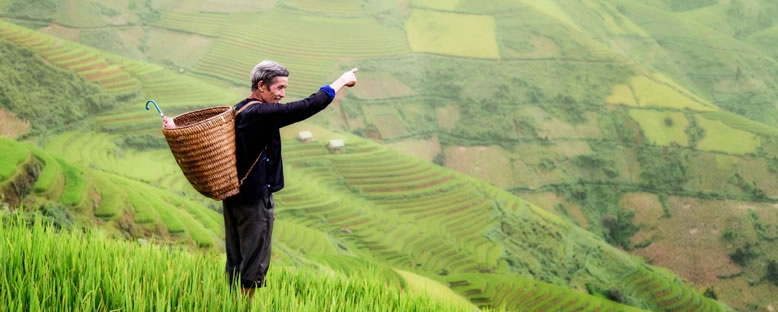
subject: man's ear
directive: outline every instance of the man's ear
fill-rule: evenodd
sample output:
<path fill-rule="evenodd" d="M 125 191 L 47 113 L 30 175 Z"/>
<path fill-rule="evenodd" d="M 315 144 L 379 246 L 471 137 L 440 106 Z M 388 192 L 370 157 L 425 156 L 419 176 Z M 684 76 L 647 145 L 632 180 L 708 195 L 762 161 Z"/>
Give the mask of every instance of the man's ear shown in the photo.
<path fill-rule="evenodd" d="M 263 91 L 264 93 L 265 86 L 263 81 L 261 79 L 257 84 L 257 88 L 259 91 Z"/>

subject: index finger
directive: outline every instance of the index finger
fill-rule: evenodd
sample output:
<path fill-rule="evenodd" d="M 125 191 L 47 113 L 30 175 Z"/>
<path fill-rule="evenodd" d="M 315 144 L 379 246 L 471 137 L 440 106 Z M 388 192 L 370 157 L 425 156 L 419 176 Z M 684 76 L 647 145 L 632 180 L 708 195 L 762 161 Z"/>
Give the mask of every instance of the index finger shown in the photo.
<path fill-rule="evenodd" d="M 350 71 L 353 73 L 356 73 L 358 70 L 358 68 L 354 68 Z"/>

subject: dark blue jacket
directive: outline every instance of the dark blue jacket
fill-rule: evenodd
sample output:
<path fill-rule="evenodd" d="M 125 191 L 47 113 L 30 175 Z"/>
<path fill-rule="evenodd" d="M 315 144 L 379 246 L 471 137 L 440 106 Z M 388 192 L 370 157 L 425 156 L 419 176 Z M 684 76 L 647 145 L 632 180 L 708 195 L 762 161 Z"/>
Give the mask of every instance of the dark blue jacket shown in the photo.
<path fill-rule="evenodd" d="M 281 155 L 281 141 L 279 129 L 283 127 L 306 119 L 327 107 L 334 97 L 334 91 L 330 86 L 325 86 L 307 98 L 302 100 L 285 104 L 257 103 L 251 105 L 236 116 L 235 122 L 236 144 L 236 155 L 238 179 L 242 179 L 262 151 L 264 153 L 241 186 L 239 195 L 243 202 L 256 202 L 268 194 L 281 190 L 284 186 L 283 165 Z M 248 98 L 235 105 L 235 111 L 239 110 L 245 105 L 255 99 Z"/>

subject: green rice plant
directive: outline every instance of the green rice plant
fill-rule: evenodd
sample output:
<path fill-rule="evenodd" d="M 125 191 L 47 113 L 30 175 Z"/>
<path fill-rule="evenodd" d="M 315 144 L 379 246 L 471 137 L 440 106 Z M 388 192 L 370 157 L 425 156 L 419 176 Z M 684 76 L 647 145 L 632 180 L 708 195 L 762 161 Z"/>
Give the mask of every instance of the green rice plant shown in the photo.
<path fill-rule="evenodd" d="M 467 311 L 467 307 L 455 303 L 435 301 L 426 296 L 402 291 L 394 284 L 386 284 L 381 271 L 367 269 L 347 274 L 335 273 L 308 268 L 292 268 L 272 266 L 267 279 L 268 287 L 258 290 L 253 301 L 230 290 L 224 276 L 224 257 L 216 253 L 190 253 L 184 250 L 161 248 L 151 244 L 144 245 L 112 240 L 98 232 L 77 230 L 60 231 L 36 218 L 29 228 L 24 224 L 28 222 L 18 216 L 3 216 L 0 229 L 0 299 L 4 304 L 0 307 L 1 311 L 34 310 L 59 311 L 86 310 L 110 310 L 145 311 L 154 309 L 198 311 L 235 311 L 319 311 L 326 309 L 341 311 Z"/>
<path fill-rule="evenodd" d="M 24 162 L 30 159 L 30 152 L 23 145 L 5 137 L 0 137 L 0 182 L 1 182 L 10 177 L 17 171 L 17 167 Z"/>
<path fill-rule="evenodd" d="M 61 203 L 67 206 L 77 206 L 83 202 L 84 196 L 87 190 L 87 181 L 83 171 L 79 168 L 73 165 L 72 165 L 61 159 L 57 159 L 65 180 L 65 187 L 60 200 Z"/>

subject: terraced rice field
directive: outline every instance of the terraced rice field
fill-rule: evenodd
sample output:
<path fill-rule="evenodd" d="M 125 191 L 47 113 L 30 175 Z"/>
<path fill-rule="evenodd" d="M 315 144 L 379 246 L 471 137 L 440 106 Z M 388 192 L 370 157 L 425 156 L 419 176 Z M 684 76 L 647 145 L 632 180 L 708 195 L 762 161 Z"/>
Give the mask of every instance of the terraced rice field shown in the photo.
<path fill-rule="evenodd" d="M 219 36 L 224 30 L 224 26 L 229 20 L 229 14 L 223 14 L 196 12 L 169 12 L 162 17 L 160 21 L 152 24 L 152 25 L 173 30 L 188 32 L 208 36 Z"/>
<path fill-rule="evenodd" d="M 312 12 L 329 16 L 334 16 L 353 17 L 362 15 L 362 1 L 356 0 L 336 0 L 323 2 L 315 0 L 286 0 L 284 1 L 279 1 L 281 6 L 285 6 L 305 11 Z"/>
<path fill-rule="evenodd" d="M 327 239 L 346 242 L 346 246 L 338 248 L 374 259 L 389 266 L 451 281 L 452 288 L 479 306 L 537 311 L 560 309 L 600 311 L 621 311 L 625 308 L 611 302 L 572 292 L 562 287 L 552 286 L 528 280 L 525 286 L 517 276 L 504 274 L 507 270 L 502 259 L 507 248 L 516 256 L 520 250 L 528 250 L 526 243 L 517 238 L 510 238 L 503 242 L 487 239 L 487 230 L 500 224 L 494 216 L 496 208 L 516 214 L 512 218 L 521 219 L 533 214 L 536 223 L 544 223 L 569 229 L 568 233 L 550 230 L 548 243 L 538 236 L 530 240 L 541 249 L 548 248 L 560 254 L 546 266 L 565 267 L 566 257 L 588 257 L 588 247 L 563 247 L 571 240 L 559 237 L 566 235 L 580 239 L 584 230 L 575 230 L 562 221 L 521 200 L 433 165 L 401 155 L 383 146 L 359 140 L 347 141 L 347 147 L 336 153 L 327 150 L 323 141 L 315 141 L 305 144 L 290 139 L 283 142 L 287 177 L 286 189 L 277 194 L 276 218 L 328 233 Z M 467 275 L 475 272 L 493 272 L 495 276 Z M 294 239 L 284 238 L 285 246 L 295 246 Z M 526 258 L 539 257 L 534 253 L 527 253 Z M 327 245 L 323 238 L 316 238 L 324 242 L 316 245 Z M 517 237 L 531 234 L 513 234 Z"/>
<path fill-rule="evenodd" d="M 629 306 L 623 305 L 604 299 L 573 291 L 569 289 L 522 277 L 486 274 L 456 274 L 444 278 L 448 285 L 457 292 L 465 294 L 469 300 L 483 308 L 497 308 L 509 311 L 644 311 Z"/>
<path fill-rule="evenodd" d="M 75 151 L 66 149 L 62 152 L 52 153 L 24 144 L 0 138 L 1 172 L 0 189 L 4 188 L 3 182 L 16 175 L 25 174 L 19 170 L 26 164 L 34 159 L 40 164 L 40 173 L 32 186 L 32 191 L 41 196 L 75 209 L 80 213 L 93 216 L 109 223 L 128 214 L 135 223 L 142 226 L 146 225 L 151 229 L 163 229 L 164 233 L 184 241 L 191 241 L 199 246 L 206 247 L 215 246 L 220 241 L 224 231 L 222 216 L 200 203 L 191 201 L 173 193 L 155 188 L 146 183 L 107 172 L 94 170 L 64 160 L 58 156 L 78 158 L 76 155 L 66 155 Z M 98 151 L 101 143 L 100 136 L 94 135 L 86 135 L 87 140 L 96 138 L 97 144 L 82 151 L 87 155 L 91 152 Z M 65 141 L 72 143 L 75 137 L 65 135 Z M 74 144 L 63 143 L 68 146 L 90 146 L 79 143 Z"/>
<path fill-rule="evenodd" d="M 0 21 L 0 37 L 21 46 L 35 51 L 45 60 L 54 65 L 74 72 L 88 81 L 98 84 L 107 91 L 119 93 L 135 91 L 138 87 L 138 80 L 131 75 L 128 70 L 129 63 L 115 57 L 108 56 L 106 53 L 58 38 L 39 33 L 4 21 Z"/>
<path fill-rule="evenodd" d="M 218 41 L 205 56 L 192 67 L 193 72 L 201 74 L 214 76 L 230 81 L 235 84 L 249 86 L 249 74 L 254 65 L 263 59 L 275 60 L 290 69 L 290 85 L 288 93 L 299 96 L 308 95 L 329 82 L 340 69 L 336 68 L 337 61 L 345 55 L 351 58 L 399 55 L 406 54 L 409 50 L 404 34 L 401 30 L 380 25 L 370 18 L 340 18 L 304 15 L 289 9 L 278 8 L 256 15 L 237 15 L 233 17 Z M 278 31 L 256 31 L 262 29 L 274 29 Z M 346 32 L 349 36 L 341 36 Z"/>
<path fill-rule="evenodd" d="M 656 311 L 728 311 L 725 307 L 721 306 L 718 302 L 702 296 L 698 293 L 691 291 L 689 287 L 679 287 L 679 281 L 670 279 L 665 275 L 647 268 L 642 268 L 625 277 L 623 284 L 627 287 L 623 290 L 629 294 L 647 302 L 651 305 L 651 310 Z"/>

